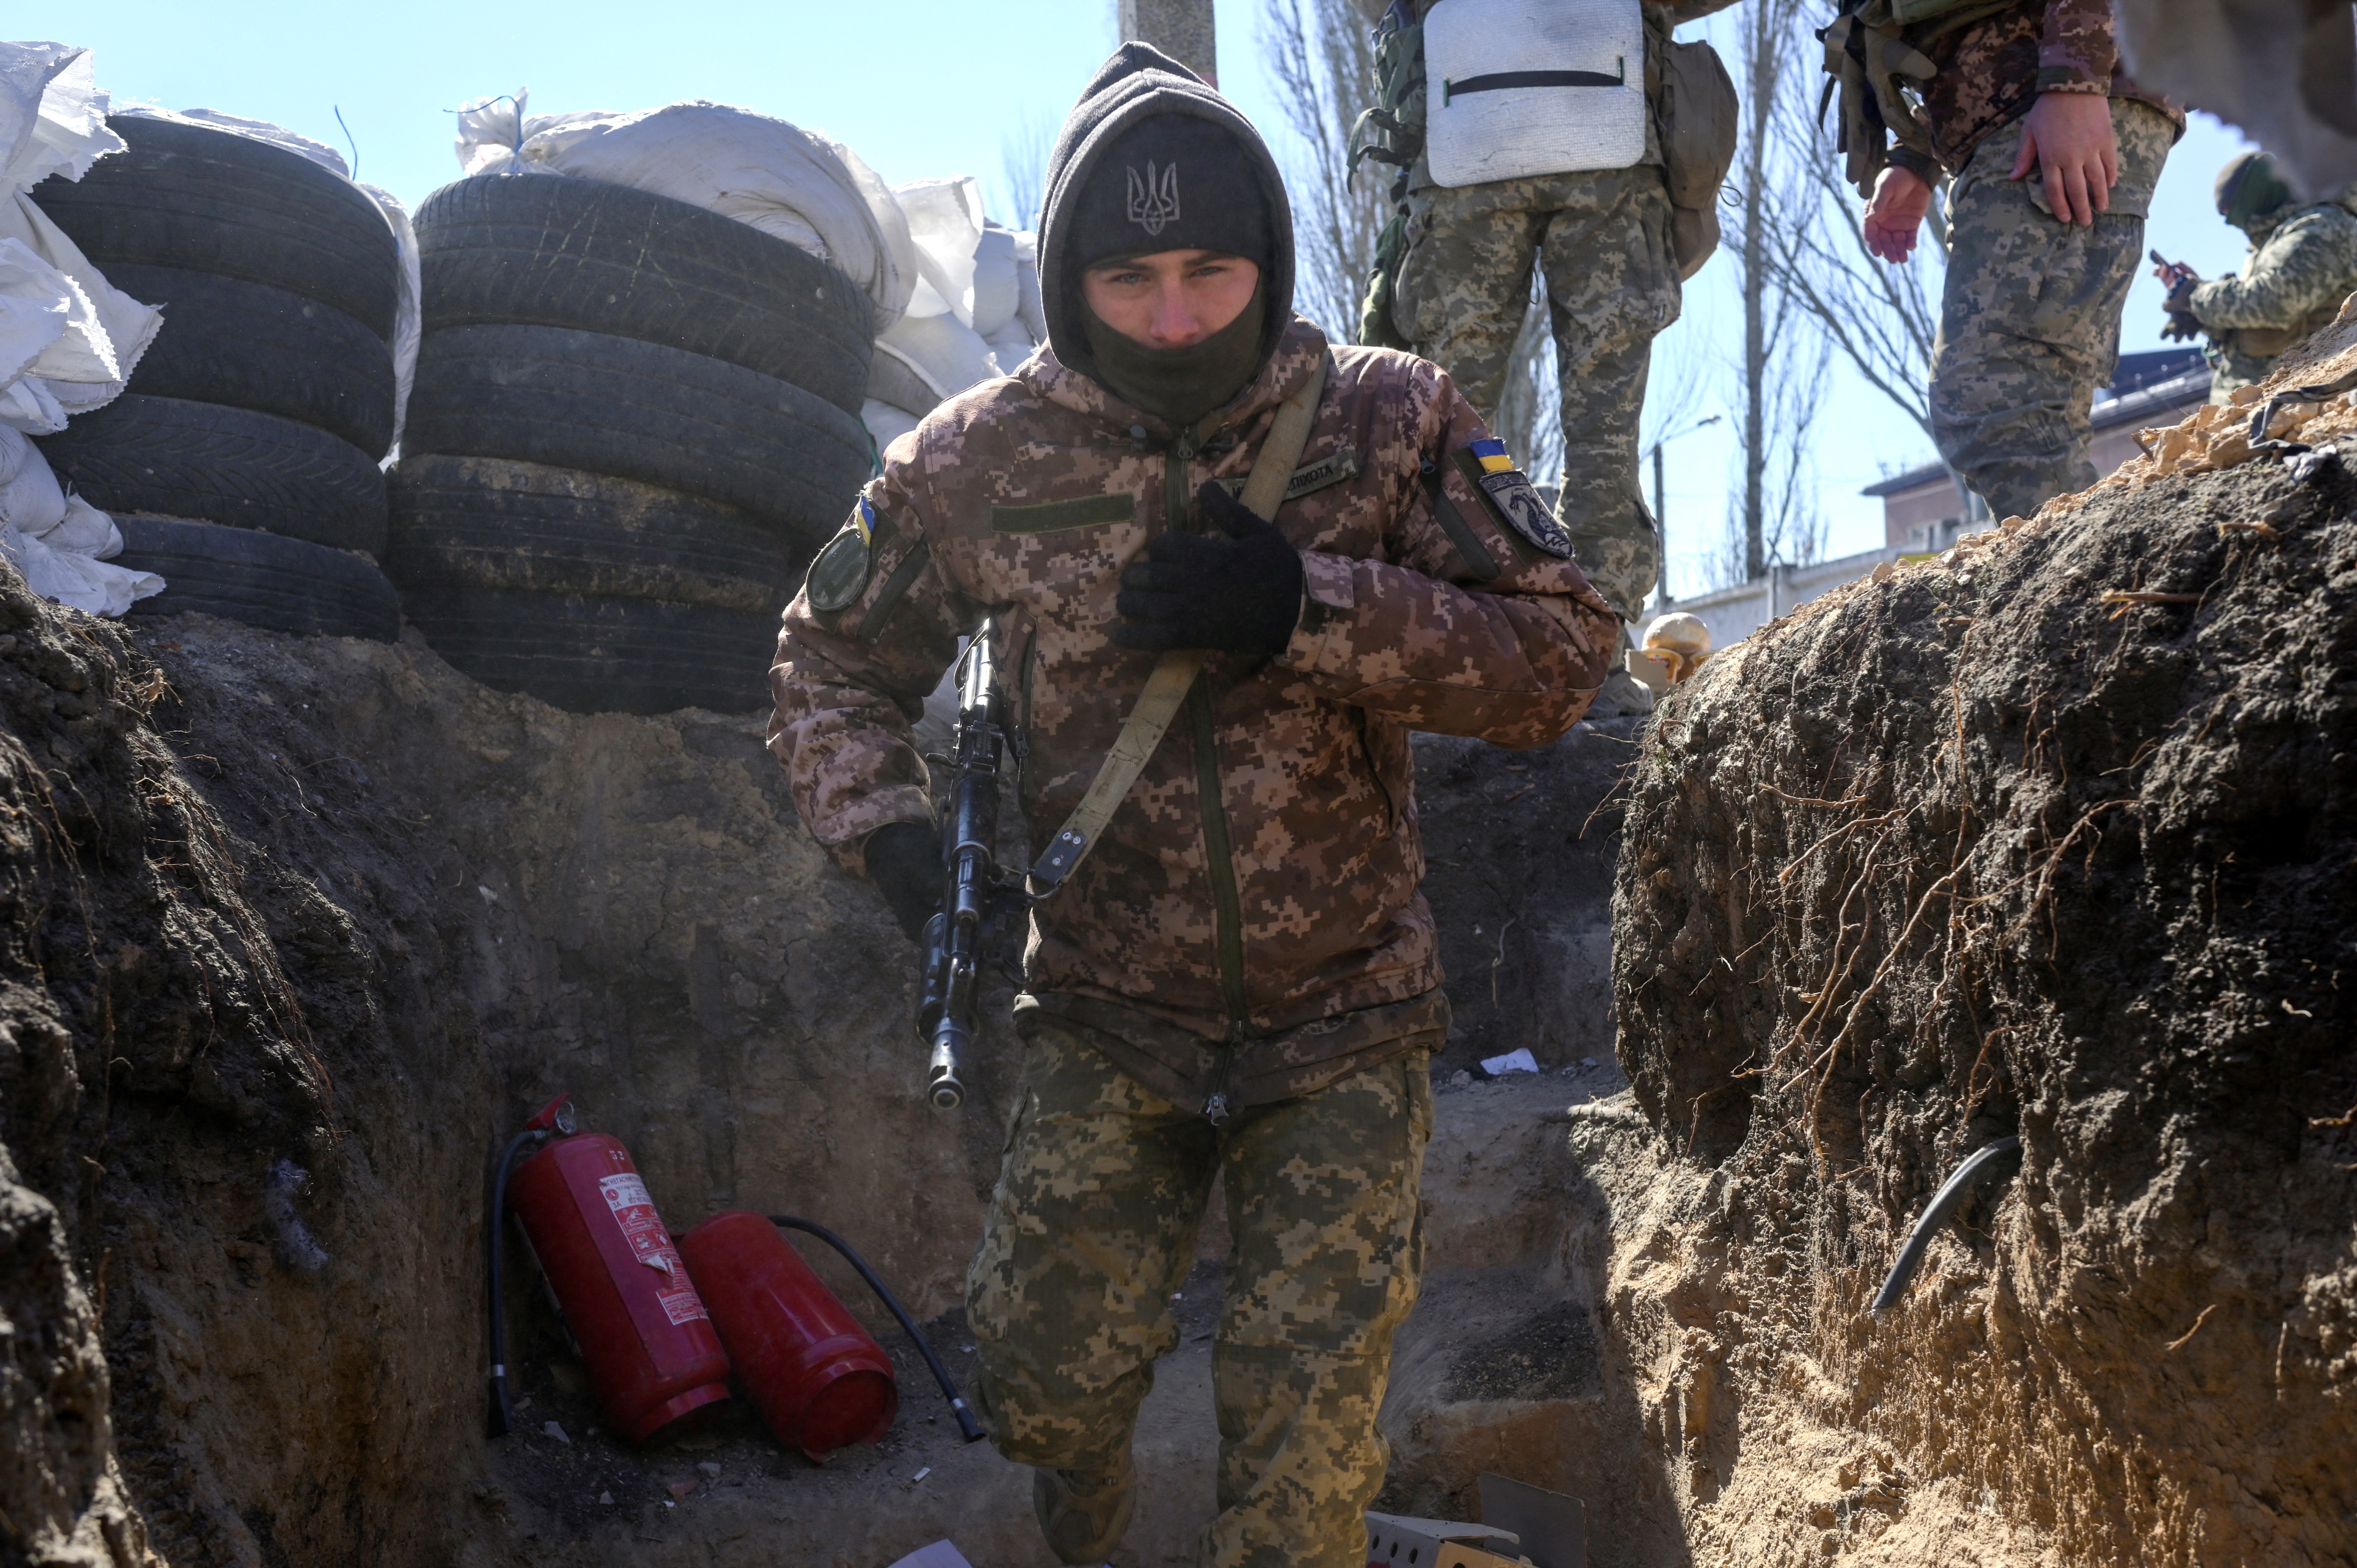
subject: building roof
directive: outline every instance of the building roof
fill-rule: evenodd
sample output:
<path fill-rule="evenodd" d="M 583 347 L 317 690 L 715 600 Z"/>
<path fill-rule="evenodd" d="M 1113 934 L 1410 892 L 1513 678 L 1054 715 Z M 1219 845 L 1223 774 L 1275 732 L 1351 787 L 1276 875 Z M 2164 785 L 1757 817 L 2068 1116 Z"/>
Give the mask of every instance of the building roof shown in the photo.
<path fill-rule="evenodd" d="M 2148 350 L 2121 355 L 2111 382 L 2096 392 L 2091 411 L 2091 426 L 2097 431 L 2114 428 L 2207 396 L 2212 372 L 2206 358 L 2199 349 Z M 1911 468 L 1861 489 L 1862 496 L 1883 499 L 1947 479 L 1949 471 L 1943 463 L 1934 462 Z"/>

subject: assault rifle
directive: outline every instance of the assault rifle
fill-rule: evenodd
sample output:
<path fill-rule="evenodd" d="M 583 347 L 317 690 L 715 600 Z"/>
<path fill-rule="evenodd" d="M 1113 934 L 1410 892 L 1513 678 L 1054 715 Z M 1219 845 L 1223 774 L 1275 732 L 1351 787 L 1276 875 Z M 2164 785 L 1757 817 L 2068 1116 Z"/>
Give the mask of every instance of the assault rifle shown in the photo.
<path fill-rule="evenodd" d="M 998 773 L 1005 738 L 1001 700 L 996 691 L 988 624 L 972 639 L 963 661 L 957 724 L 951 753 L 927 757 L 949 779 L 942 818 L 944 875 L 942 907 L 924 930 L 919 1036 L 931 1048 L 927 1096 L 936 1109 L 955 1110 L 963 1101 L 959 1059 L 978 1031 L 984 937 L 995 907 L 1004 907 L 1008 894 L 1022 898 L 1021 884 L 998 871 L 995 852 L 999 805 Z"/>

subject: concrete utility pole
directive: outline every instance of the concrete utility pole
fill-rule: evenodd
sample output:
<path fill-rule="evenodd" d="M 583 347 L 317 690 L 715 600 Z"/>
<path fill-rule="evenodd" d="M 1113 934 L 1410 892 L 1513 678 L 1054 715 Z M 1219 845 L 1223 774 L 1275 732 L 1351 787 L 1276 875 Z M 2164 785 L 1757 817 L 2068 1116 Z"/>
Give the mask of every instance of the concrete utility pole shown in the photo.
<path fill-rule="evenodd" d="M 1121 39 L 1147 42 L 1183 63 L 1212 85 L 1218 85 L 1213 0 L 1117 0 L 1117 19 Z"/>

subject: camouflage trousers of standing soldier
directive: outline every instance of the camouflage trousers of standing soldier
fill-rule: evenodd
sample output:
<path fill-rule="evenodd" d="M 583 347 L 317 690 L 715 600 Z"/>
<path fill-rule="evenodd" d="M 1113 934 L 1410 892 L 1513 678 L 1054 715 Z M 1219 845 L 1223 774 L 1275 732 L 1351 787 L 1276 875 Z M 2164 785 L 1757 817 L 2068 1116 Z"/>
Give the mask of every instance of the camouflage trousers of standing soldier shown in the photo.
<path fill-rule="evenodd" d="M 1624 169 L 1560 174 L 1450 188 L 1426 185 L 1410 190 L 1406 248 L 1395 287 L 1394 323 L 1421 355 L 1447 370 L 1486 421 L 1496 422 L 1512 349 L 1528 306 L 1534 262 L 1543 271 L 1561 389 L 1565 483 L 1559 510 L 1584 573 L 1627 621 L 1638 616 L 1659 575 L 1661 547 L 1640 484 L 1638 443 L 1652 339 L 1679 317 L 1682 286 L 1672 248 L 1672 209 L 1660 167 L 1649 163 Z"/>
<path fill-rule="evenodd" d="M 1179 1335 L 1168 1304 L 1189 1271 L 1213 1175 L 1222 1176 L 1233 1242 L 1211 1366 L 1220 1431 L 1216 1516 L 1199 1544 L 1202 1568 L 1363 1568 L 1365 1513 L 1383 1481 L 1389 1451 L 1376 1426 L 1395 1329 L 1413 1305 L 1420 1282 L 1419 1184 L 1432 1108 L 1424 1052 L 1391 1058 L 1308 1096 L 1242 1111 L 1221 1129 L 1150 1092 L 1058 1021 L 1036 1018 L 996 1194 L 968 1282 L 969 1316 L 981 1355 L 976 1403 L 996 1447 L 1010 1460 L 1041 1468 L 1105 1473 L 1121 1463 L 1157 1359 L 1176 1348 Z"/>
<path fill-rule="evenodd" d="M 2143 102 L 2115 98 L 2109 102 L 2118 146 L 2118 180 L 2091 228 L 2052 218 L 2038 173 L 2018 182 L 2008 179 L 2025 128 L 2018 120 L 1991 134 L 1974 150 L 1949 193 L 1950 247 L 1929 393 L 1932 435 L 1943 456 L 1987 503 L 1996 518 L 2032 514 L 2050 497 L 2083 489 L 2099 478 L 2089 457 L 2091 398 L 2115 368 L 2122 308 L 2144 254 L 2144 222 L 2176 128 L 2164 114 Z"/>
<path fill-rule="evenodd" d="M 2208 402 L 2223 405 L 2230 403 L 2233 393 L 2244 387 L 2255 385 L 2266 379 L 2279 356 L 2262 356 L 2244 353 L 2227 348 L 2212 350 L 2212 378 Z"/>

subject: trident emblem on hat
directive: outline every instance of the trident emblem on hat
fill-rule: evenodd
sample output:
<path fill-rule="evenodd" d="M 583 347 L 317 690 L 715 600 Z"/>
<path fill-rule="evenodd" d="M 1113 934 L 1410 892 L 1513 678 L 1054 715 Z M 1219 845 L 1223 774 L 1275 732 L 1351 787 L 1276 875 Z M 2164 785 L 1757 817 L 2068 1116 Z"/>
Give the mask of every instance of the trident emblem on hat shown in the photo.
<path fill-rule="evenodd" d="M 1148 236 L 1157 236 L 1168 224 L 1176 221 L 1180 216 L 1176 162 L 1159 168 L 1149 159 L 1143 178 L 1135 166 L 1128 167 L 1127 220 L 1142 226 Z"/>

